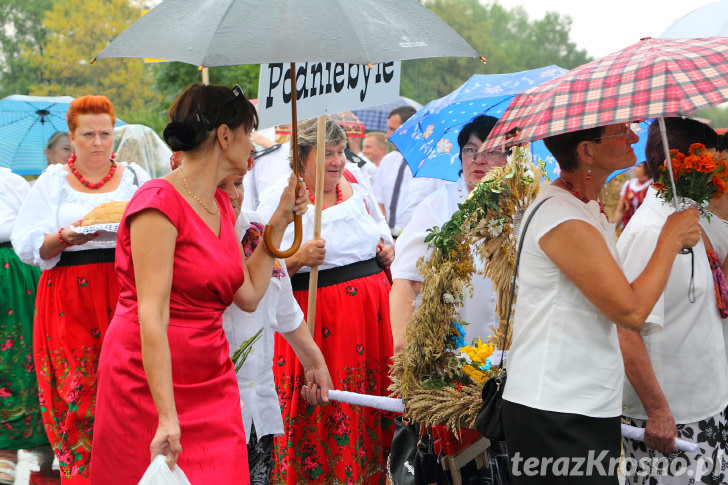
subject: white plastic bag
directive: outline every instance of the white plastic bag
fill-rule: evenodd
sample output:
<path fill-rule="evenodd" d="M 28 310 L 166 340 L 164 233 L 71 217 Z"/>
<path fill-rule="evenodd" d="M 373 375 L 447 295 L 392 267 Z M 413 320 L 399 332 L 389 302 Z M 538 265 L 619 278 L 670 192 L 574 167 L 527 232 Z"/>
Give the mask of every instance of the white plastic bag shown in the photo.
<path fill-rule="evenodd" d="M 175 465 L 174 470 L 170 470 L 166 463 L 166 456 L 160 454 L 153 460 L 145 472 L 138 485 L 191 485 L 184 473 L 179 466 Z"/>

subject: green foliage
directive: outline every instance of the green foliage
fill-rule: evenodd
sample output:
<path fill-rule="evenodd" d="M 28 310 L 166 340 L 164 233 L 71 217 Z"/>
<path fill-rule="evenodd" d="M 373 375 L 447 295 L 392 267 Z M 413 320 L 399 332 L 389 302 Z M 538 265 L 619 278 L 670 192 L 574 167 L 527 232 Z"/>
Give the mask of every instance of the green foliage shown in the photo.
<path fill-rule="evenodd" d="M 165 62 L 158 65 L 155 70 L 155 86 L 160 92 L 166 104 L 169 105 L 188 85 L 202 81 L 202 75 L 199 68 L 192 65 L 176 62 Z M 248 98 L 256 98 L 257 94 L 260 65 L 240 65 L 238 66 L 216 67 L 208 68 L 210 84 L 219 84 L 232 86 L 239 83 Z"/>
<path fill-rule="evenodd" d="M 457 32 L 487 59 L 486 65 L 478 60 L 466 58 L 424 59 L 403 62 L 400 94 L 425 103 L 450 93 L 474 74 L 490 74 L 514 72 L 556 64 L 568 70 L 591 60 L 583 50 L 578 50 L 573 42 L 569 42 L 570 17 L 548 12 L 543 19 L 532 21 L 521 6 L 508 11 L 495 2 L 483 6 L 476 0 L 420 0 L 430 9 Z"/>
<path fill-rule="evenodd" d="M 2 54 L 3 62 L 0 68 L 0 98 L 13 94 L 29 94 L 28 86 L 41 80 L 41 72 L 37 67 L 31 66 L 21 58 L 21 54 L 25 49 L 37 50 L 43 56 L 42 44 L 46 36 L 46 31 L 42 24 L 42 20 L 46 12 L 52 8 L 54 0 L 0 0 L 0 50 Z"/>
<path fill-rule="evenodd" d="M 699 111 L 692 115 L 692 117 L 701 118 L 708 120 L 710 125 L 715 129 L 728 128 L 728 108 L 724 107 L 711 107 L 704 110 Z"/>
<path fill-rule="evenodd" d="M 103 94 L 110 98 L 119 117 L 130 122 L 138 121 L 134 115 L 148 109 L 158 95 L 151 89 L 152 80 L 151 69 L 140 59 L 103 59 L 91 66 L 88 61 L 141 15 L 141 10 L 125 0 L 57 0 L 43 17 L 42 24 L 45 34 L 37 49 L 27 44 L 20 53 L 20 57 L 30 69 L 40 71 L 40 77 L 27 85 L 27 92 L 32 95 L 69 95 L 75 97 L 88 94 Z"/>

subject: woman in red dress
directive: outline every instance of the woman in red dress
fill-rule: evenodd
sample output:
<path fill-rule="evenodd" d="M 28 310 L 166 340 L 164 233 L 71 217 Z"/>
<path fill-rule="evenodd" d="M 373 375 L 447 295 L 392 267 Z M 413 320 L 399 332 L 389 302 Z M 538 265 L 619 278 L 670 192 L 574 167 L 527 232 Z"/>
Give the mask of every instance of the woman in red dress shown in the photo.
<path fill-rule="evenodd" d="M 239 87 L 193 85 L 183 92 L 168 111 L 171 121 L 164 130 L 165 140 L 178 155 L 179 168 L 160 179 L 152 180 L 139 189 L 128 205 L 118 233 L 116 269 L 120 284 L 119 302 L 102 351 L 99 370 L 99 388 L 91 480 L 92 484 L 136 484 L 153 458 L 164 453 L 171 468 L 177 462 L 193 484 L 248 484 L 246 448 L 237 383 L 221 321 L 221 314 L 233 301 L 245 311 L 253 311 L 267 288 L 275 260 L 261 244 L 245 263 L 234 229 L 234 216 L 228 196 L 216 187 L 228 175 L 245 173 L 251 150 L 251 131 L 258 125 L 255 110 Z M 305 212 L 305 193 L 302 189 L 295 201 L 295 181 L 292 177 L 271 220 L 273 241 L 279 245 L 286 226 L 295 215 Z"/>
<path fill-rule="evenodd" d="M 624 229 L 631 218 L 644 200 L 648 190 L 653 181 L 645 161 L 633 167 L 632 170 L 634 177 L 624 184 L 621 191 L 618 206 L 613 217 L 613 219 L 617 226 L 618 235 Z"/>

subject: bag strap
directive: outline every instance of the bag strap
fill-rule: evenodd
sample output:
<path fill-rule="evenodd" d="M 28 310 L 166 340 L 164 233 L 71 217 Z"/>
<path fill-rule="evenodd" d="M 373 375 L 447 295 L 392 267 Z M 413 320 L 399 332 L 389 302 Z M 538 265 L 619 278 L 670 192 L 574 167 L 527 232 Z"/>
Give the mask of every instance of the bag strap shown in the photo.
<path fill-rule="evenodd" d="M 522 231 L 519 240 L 516 259 L 514 266 L 511 289 L 509 299 L 505 330 L 504 334 L 503 343 L 501 350 L 502 354 L 501 359 L 502 364 L 501 369 L 505 370 L 505 348 L 507 340 L 508 331 L 510 323 L 512 310 L 512 306 L 515 294 L 517 276 L 521 253 L 524 242 L 527 229 L 534 215 L 543 204 L 552 197 L 547 197 L 537 204 L 526 220 Z"/>

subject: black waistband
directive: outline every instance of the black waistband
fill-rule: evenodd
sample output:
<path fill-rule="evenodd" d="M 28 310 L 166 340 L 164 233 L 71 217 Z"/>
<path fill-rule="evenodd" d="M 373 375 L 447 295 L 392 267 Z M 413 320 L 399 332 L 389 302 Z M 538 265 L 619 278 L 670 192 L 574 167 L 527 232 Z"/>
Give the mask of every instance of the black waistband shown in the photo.
<path fill-rule="evenodd" d="M 347 281 L 372 275 L 383 271 L 382 267 L 376 262 L 376 257 L 369 260 L 358 262 L 343 266 L 319 271 L 318 276 L 318 288 L 339 284 Z M 291 279 L 293 290 L 297 291 L 304 290 L 308 290 L 310 273 L 305 272 L 293 275 Z"/>
<path fill-rule="evenodd" d="M 12 245 L 10 241 L 6 241 L 4 242 L 0 242 L 0 248 L 12 248 Z"/>
<path fill-rule="evenodd" d="M 106 263 L 115 261 L 115 248 L 105 248 L 101 249 L 95 249 L 79 251 L 65 251 L 61 253 L 61 258 L 56 266 L 73 266 L 91 264 Z"/>

